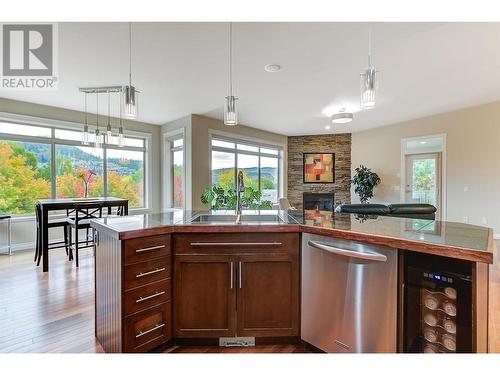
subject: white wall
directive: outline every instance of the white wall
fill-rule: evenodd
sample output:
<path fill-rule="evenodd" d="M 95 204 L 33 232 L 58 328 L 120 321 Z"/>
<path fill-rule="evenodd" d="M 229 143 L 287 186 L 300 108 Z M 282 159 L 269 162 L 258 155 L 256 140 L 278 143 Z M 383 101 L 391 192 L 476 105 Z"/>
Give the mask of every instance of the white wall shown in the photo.
<path fill-rule="evenodd" d="M 124 120 L 123 125 L 126 131 L 128 130 L 151 134 L 151 149 L 149 150 L 151 163 L 149 172 L 151 176 L 151 187 L 150 191 L 151 197 L 151 205 L 150 210 L 153 212 L 161 212 L 161 171 L 160 167 L 161 159 L 161 126 L 133 121 Z M 84 116 L 83 112 L 19 101 L 2 98 L 0 98 L 0 112 L 34 117 L 51 120 L 66 121 L 70 123 L 82 123 Z M 34 246 L 36 232 L 33 218 L 14 218 L 12 226 L 12 237 L 14 246 L 14 250 L 18 249 L 31 248 Z M 4 226 L 0 226 L 0 249 L 5 241 L 6 233 Z M 62 234 L 55 232 L 50 239 L 55 238 L 62 237 Z M 118 119 L 112 119 L 112 122 L 117 123 Z M 78 124 L 74 127 L 80 129 Z"/>
<path fill-rule="evenodd" d="M 496 235 L 500 233 L 500 101 L 487 104 L 390 125 L 352 134 L 352 170 L 362 163 L 379 174 L 383 183 L 375 190 L 373 202 L 390 203 L 400 202 L 401 139 L 406 138 L 446 133 L 446 177 L 447 215 L 447 221 L 462 221 L 466 215 L 471 224 L 482 225 L 484 218 L 487 222 L 486 226 L 494 228 Z M 352 190 L 353 202 L 358 198 Z"/>

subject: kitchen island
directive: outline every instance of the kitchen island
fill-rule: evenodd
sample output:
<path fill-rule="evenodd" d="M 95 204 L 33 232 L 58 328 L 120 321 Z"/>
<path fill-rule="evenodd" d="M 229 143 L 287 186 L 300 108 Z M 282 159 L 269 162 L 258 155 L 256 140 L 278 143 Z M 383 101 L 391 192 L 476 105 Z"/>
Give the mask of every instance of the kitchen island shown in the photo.
<path fill-rule="evenodd" d="M 394 317 L 394 343 L 381 351 L 405 351 L 405 298 L 405 255 L 411 253 L 457 262 L 470 269 L 471 299 L 469 306 L 472 319 L 469 329 L 472 336 L 469 352 L 487 352 L 488 263 L 492 263 L 493 245 L 492 229 L 464 224 L 416 219 L 335 214 L 331 220 L 323 221 L 305 219 L 294 211 L 244 212 L 242 224 L 232 222 L 233 212 L 202 212 L 172 211 L 167 213 L 105 218 L 91 221 L 98 234 L 95 268 L 96 276 L 96 335 L 106 352 L 145 352 L 173 342 L 180 343 L 202 342 L 225 345 L 248 345 L 275 340 L 298 340 L 304 337 L 301 327 L 305 327 L 304 297 L 311 294 L 301 277 L 301 252 L 305 251 L 304 234 L 343 241 L 347 244 L 362 244 L 370 251 L 377 248 L 391 249 L 397 256 L 393 296 L 390 300 Z M 379 351 L 378 347 L 350 347 L 339 341 L 345 351 Z"/>

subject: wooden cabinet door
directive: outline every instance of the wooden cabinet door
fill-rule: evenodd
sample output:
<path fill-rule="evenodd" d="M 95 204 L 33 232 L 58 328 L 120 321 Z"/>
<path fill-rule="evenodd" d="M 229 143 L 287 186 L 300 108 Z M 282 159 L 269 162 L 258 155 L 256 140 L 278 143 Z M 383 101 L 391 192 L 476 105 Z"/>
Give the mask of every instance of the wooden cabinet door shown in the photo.
<path fill-rule="evenodd" d="M 262 337 L 299 336 L 299 263 L 298 252 L 286 254 L 274 254 L 242 255 L 237 258 L 237 332 L 238 336 Z"/>
<path fill-rule="evenodd" d="M 235 258 L 227 255 L 176 255 L 174 269 L 174 337 L 189 338 L 198 337 L 203 338 L 235 336 L 235 309 L 236 303 L 235 266 Z"/>

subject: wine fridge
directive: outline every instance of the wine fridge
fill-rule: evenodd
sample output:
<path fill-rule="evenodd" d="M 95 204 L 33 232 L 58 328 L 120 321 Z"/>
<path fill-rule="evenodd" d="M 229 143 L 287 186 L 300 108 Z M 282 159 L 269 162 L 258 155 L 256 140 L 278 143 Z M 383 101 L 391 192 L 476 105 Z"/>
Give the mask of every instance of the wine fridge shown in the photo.
<path fill-rule="evenodd" d="M 404 352 L 415 353 L 465 353 L 473 351 L 473 333 L 472 318 L 473 314 L 472 299 L 472 268 L 470 263 L 466 261 L 451 261 L 443 257 L 413 253 L 405 255 L 404 298 L 404 332 L 403 336 L 404 344 Z"/>

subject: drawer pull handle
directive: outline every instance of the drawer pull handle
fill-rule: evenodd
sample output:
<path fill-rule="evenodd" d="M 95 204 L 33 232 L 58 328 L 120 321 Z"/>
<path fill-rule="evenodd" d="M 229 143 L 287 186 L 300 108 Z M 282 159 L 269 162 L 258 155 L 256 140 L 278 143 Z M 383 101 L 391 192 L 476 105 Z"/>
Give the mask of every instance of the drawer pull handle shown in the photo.
<path fill-rule="evenodd" d="M 154 270 L 142 273 L 142 272 L 136 275 L 136 278 L 139 278 L 153 274 L 164 271 L 165 269 L 163 266 L 162 268 L 158 268 Z"/>
<path fill-rule="evenodd" d="M 142 248 L 135 250 L 136 253 L 140 253 L 149 251 L 161 249 L 167 247 L 164 245 L 158 245 L 150 247 Z"/>
<path fill-rule="evenodd" d="M 194 247 L 213 246 L 267 246 L 280 246 L 283 244 L 280 242 L 193 242 L 189 244 Z"/>
<path fill-rule="evenodd" d="M 161 323 L 163 324 L 156 324 L 155 327 L 152 328 L 145 331 L 139 331 L 139 333 L 134 337 L 139 338 L 147 334 L 152 332 L 165 326 L 165 323 Z"/>
<path fill-rule="evenodd" d="M 136 303 L 139 303 L 162 295 L 165 294 L 165 291 L 161 291 L 159 292 L 155 292 L 154 294 L 144 297 L 139 297 L 136 301 Z"/>

